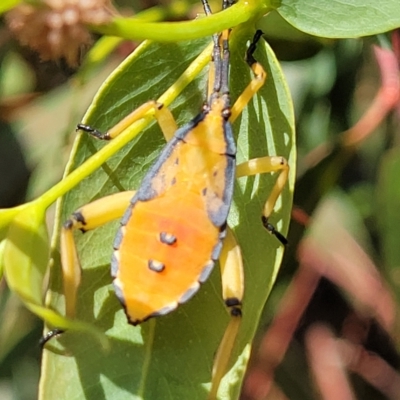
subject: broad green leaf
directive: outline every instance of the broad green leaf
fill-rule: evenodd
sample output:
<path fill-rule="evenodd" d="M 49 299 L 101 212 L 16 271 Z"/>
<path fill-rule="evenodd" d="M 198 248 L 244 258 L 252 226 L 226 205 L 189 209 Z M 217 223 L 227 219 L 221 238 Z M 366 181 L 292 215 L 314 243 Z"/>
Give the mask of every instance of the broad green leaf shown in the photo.
<path fill-rule="evenodd" d="M 117 222 L 90 232 L 75 235 L 83 268 L 83 279 L 78 298 L 77 318 L 94 324 L 106 332 L 111 344 L 110 352 L 105 357 L 84 334 L 67 333 L 58 340 L 70 356 L 65 356 L 48 351 L 44 353 L 40 393 L 40 398 L 76 399 L 80 398 L 145 399 L 205 399 L 209 388 L 213 358 L 229 319 L 221 297 L 221 285 L 218 267 L 193 299 L 165 317 L 150 320 L 136 327 L 127 324 L 125 314 L 112 291 L 109 268 L 113 240 L 118 226 Z M 265 175 L 260 177 L 242 178 L 238 181 L 229 221 L 242 248 L 245 265 L 246 286 L 243 311 L 244 317 L 232 359 L 230 372 L 223 380 L 220 395 L 224 399 L 237 398 L 249 354 L 250 344 L 253 338 L 263 306 L 271 289 L 281 261 L 283 249 L 275 237 L 270 236 L 261 225 L 261 210 L 276 177 Z M 85 122 L 105 131 L 136 107 L 148 100 L 157 98 L 173 83 L 202 49 L 209 43 L 208 39 L 176 44 L 160 44 L 144 42 L 132 56 L 118 68 L 100 90 L 87 115 Z M 294 127 L 292 105 L 280 67 L 269 47 L 261 42 L 256 54 L 268 72 L 267 83 L 233 125 L 238 138 L 238 162 L 269 154 L 286 156 L 294 168 Z M 62 221 L 78 207 L 100 197 L 121 190 L 137 188 L 143 175 L 159 154 L 164 140 L 158 127 L 153 124 L 65 197 L 62 212 Z M 180 126 L 191 119 L 200 109 L 205 98 L 206 72 L 188 86 L 170 107 Z M 232 60 L 231 77 L 232 97 L 234 100 L 252 78 L 244 58 L 248 36 L 233 35 L 231 41 Z M 294 174 L 292 169 L 290 180 L 271 220 L 282 233 L 286 234 L 290 214 Z M 71 168 L 78 166 L 105 144 L 83 135 L 78 138 L 77 152 L 73 156 Z M 61 280 L 57 266 L 51 279 L 51 307 L 62 308 Z"/>
<path fill-rule="evenodd" d="M 291 24 L 298 29 L 307 33 L 323 37 L 336 38 L 347 38 L 371 35 L 394 29 L 400 26 L 400 2 L 397 0 L 384 0 L 380 1 L 372 0 L 350 0 L 346 1 L 336 0 L 282 0 L 276 8 L 279 13 Z"/>

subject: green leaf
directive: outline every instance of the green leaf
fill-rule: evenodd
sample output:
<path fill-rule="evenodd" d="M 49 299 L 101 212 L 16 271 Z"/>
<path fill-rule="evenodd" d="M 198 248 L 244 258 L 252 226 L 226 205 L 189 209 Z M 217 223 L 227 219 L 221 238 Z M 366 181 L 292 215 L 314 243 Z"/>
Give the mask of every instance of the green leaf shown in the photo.
<path fill-rule="evenodd" d="M 276 10 L 291 24 L 298 29 L 310 34 L 323 37 L 336 38 L 350 38 L 371 35 L 384 32 L 396 28 L 400 26 L 400 2 L 397 0 L 384 0 L 380 1 L 372 0 L 349 0 L 345 1 L 337 0 L 282 0 Z"/>
<path fill-rule="evenodd" d="M 105 358 L 87 337 L 67 332 L 59 340 L 70 356 L 65 356 L 48 351 L 44 352 L 40 398 L 69 399 L 73 398 L 152 399 L 205 399 L 209 388 L 213 358 L 229 319 L 221 297 L 221 285 L 218 267 L 193 299 L 165 317 L 150 320 L 136 327 L 130 326 L 122 309 L 112 290 L 109 268 L 113 240 L 118 226 L 118 221 L 89 233 L 75 235 L 83 269 L 83 279 L 79 292 L 77 318 L 94 324 L 106 332 L 112 348 Z M 245 265 L 246 286 L 243 311 L 244 317 L 232 359 L 231 370 L 221 384 L 221 398 L 237 398 L 249 354 L 250 347 L 263 306 L 271 289 L 281 261 L 283 249 L 275 237 L 269 235 L 261 225 L 261 210 L 276 177 L 265 175 L 260 177 L 242 178 L 238 181 L 229 221 L 242 248 Z M 136 107 L 148 100 L 156 98 L 171 86 L 192 60 L 209 43 L 209 39 L 171 44 L 144 43 L 130 58 L 118 68 L 100 90 L 84 121 L 101 130 L 106 130 Z M 292 106 L 286 85 L 278 63 L 269 47 L 261 43 L 255 54 L 267 70 L 268 76 L 266 84 L 234 124 L 234 130 L 238 137 L 238 162 L 269 154 L 286 156 L 294 168 L 294 127 Z M 165 142 L 158 127 L 153 124 L 65 197 L 61 219 L 65 220 L 76 208 L 93 200 L 116 191 L 137 188 L 142 177 L 159 154 Z M 170 107 L 180 126 L 198 113 L 205 98 L 206 78 L 205 72 L 182 92 Z M 250 37 L 242 31 L 241 36 L 233 35 L 231 41 L 232 62 L 231 75 L 232 98 L 236 99 L 252 77 L 244 58 L 246 42 Z M 294 173 L 294 169 L 271 221 L 285 234 L 287 230 L 291 208 Z M 105 144 L 84 135 L 79 138 L 71 165 L 72 170 Z M 60 269 L 57 265 L 51 280 L 51 306 L 58 308 L 62 306 Z"/>
<path fill-rule="evenodd" d="M 4 239 L 6 237 L 10 225 L 13 220 L 18 213 L 25 208 L 25 205 L 21 206 L 5 209 L 0 209 L 0 240 Z"/>
<path fill-rule="evenodd" d="M 8 284 L 12 290 L 16 292 L 25 302 L 32 303 L 41 304 L 43 295 L 43 281 L 48 262 L 49 251 L 49 247 L 44 215 L 45 210 L 41 207 L 30 206 L 18 213 L 12 221 L 9 228 L 3 253 L 4 268 Z"/>
<path fill-rule="evenodd" d="M 31 203 L 18 213 L 11 222 L 6 239 L 0 244 L 0 273 L 4 269 L 7 282 L 11 290 L 17 294 L 28 309 L 48 323 L 63 329 L 83 331 L 89 333 L 98 340 L 105 350 L 108 346 L 107 341 L 103 334 L 93 326 L 82 322 L 69 320 L 58 313 L 44 306 L 43 301 L 43 295 L 44 279 L 49 261 L 49 247 L 45 216 L 45 208 L 40 204 Z M 19 210 L 15 208 L 9 210 Z"/>

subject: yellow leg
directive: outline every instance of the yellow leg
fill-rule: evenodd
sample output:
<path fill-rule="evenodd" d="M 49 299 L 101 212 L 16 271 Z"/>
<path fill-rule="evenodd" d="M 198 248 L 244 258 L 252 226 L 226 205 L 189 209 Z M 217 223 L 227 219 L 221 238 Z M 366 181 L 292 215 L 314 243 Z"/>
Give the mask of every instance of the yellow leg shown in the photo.
<path fill-rule="evenodd" d="M 258 174 L 278 172 L 279 174 L 278 178 L 264 206 L 262 217 L 263 223 L 267 230 L 276 236 L 283 244 L 287 244 L 287 240 L 268 222 L 268 220 L 275 206 L 277 200 L 287 182 L 289 171 L 289 166 L 285 158 L 278 156 L 268 156 L 264 157 L 253 159 L 238 165 L 236 171 L 236 176 L 239 177 L 249 176 Z"/>
<path fill-rule="evenodd" d="M 253 54 L 256 48 L 257 43 L 262 36 L 262 31 L 258 30 L 255 35 L 252 42 L 249 47 L 247 51 L 246 57 L 246 61 L 249 65 L 253 72 L 254 77 L 236 101 L 231 110 L 230 122 L 234 122 L 249 102 L 251 99 L 264 84 L 266 79 L 266 73 L 263 67 L 254 59 Z"/>
<path fill-rule="evenodd" d="M 268 231 L 273 234 L 285 245 L 287 244 L 286 238 L 275 229 L 273 225 L 267 222 L 273 210 L 277 200 L 287 181 L 288 177 L 289 167 L 287 162 L 283 157 L 276 156 L 274 157 L 263 157 L 258 159 L 250 160 L 242 164 L 238 165 L 236 173 L 237 177 L 253 175 L 263 173 L 280 172 L 276 183 L 272 191 L 265 204 L 262 217 L 263 224 Z M 235 102 L 231 109 L 230 121 L 234 122 L 252 98 L 264 84 L 266 79 L 266 73 L 261 64 L 256 61 L 253 55 L 258 42 L 262 36 L 262 31 L 258 30 L 254 36 L 253 40 L 247 51 L 246 60 L 255 75 L 252 80 Z"/>
<path fill-rule="evenodd" d="M 114 126 L 107 132 L 103 133 L 87 125 L 82 124 L 78 124 L 77 128 L 84 131 L 101 140 L 110 140 L 116 137 L 131 125 L 145 116 L 148 112 L 153 112 L 167 141 L 171 139 L 177 129 L 177 125 L 173 116 L 169 109 L 162 104 L 152 100 L 145 103 L 133 111 Z"/>
<path fill-rule="evenodd" d="M 231 319 L 218 349 L 214 362 L 212 377 L 212 384 L 208 400 L 212 400 L 216 399 L 218 390 L 221 380 L 226 372 L 231 354 L 240 325 L 242 313 L 241 312 L 241 306 L 244 290 L 244 279 L 242 258 L 240 248 L 236 241 L 232 232 L 228 227 L 226 236 L 219 260 L 220 264 L 223 290 L 223 298 L 226 305 L 230 310 Z M 286 159 L 282 157 L 275 156 L 273 157 L 263 157 L 247 161 L 237 166 L 236 177 L 242 177 L 265 173 L 279 172 L 279 176 L 264 206 L 262 219 L 264 226 L 280 240 L 285 245 L 287 240 L 268 223 L 268 219 L 272 212 L 277 200 L 285 185 L 288 178 L 289 168 Z"/>
<path fill-rule="evenodd" d="M 130 200 L 134 196 L 135 191 L 128 191 L 114 194 L 100 199 L 86 205 L 74 212 L 71 216 L 64 224 L 61 231 L 61 237 L 60 241 L 64 291 L 66 307 L 66 316 L 74 319 L 75 313 L 77 292 L 81 278 L 81 269 L 79 260 L 73 235 L 73 231 L 77 229 L 84 231 L 91 230 L 103 225 L 108 222 L 122 217 L 129 204 Z"/>
<path fill-rule="evenodd" d="M 207 400 L 213 400 L 217 398 L 217 394 L 220 383 L 227 369 L 232 351 L 240 325 L 241 319 L 241 306 L 244 290 L 244 279 L 242 258 L 240 248 L 230 228 L 228 227 L 226 236 L 219 260 L 221 271 L 223 299 L 230 312 L 231 318 L 218 349 L 215 357 L 212 374 L 212 383 L 209 395 Z"/>

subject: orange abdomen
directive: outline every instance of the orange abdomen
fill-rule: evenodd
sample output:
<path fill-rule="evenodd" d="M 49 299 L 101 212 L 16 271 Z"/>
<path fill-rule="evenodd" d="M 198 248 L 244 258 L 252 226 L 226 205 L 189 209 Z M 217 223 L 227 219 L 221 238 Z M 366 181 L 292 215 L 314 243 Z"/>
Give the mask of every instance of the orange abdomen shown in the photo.
<path fill-rule="evenodd" d="M 176 308 L 178 304 L 186 301 L 198 290 L 199 283 L 206 279 L 213 265 L 212 257 L 215 246 L 219 244 L 219 229 L 212 224 L 208 217 L 201 198 L 192 193 L 184 192 L 178 188 L 164 197 L 160 197 L 144 202 L 140 201 L 135 204 L 130 218 L 126 226 L 122 228 L 122 239 L 118 250 L 115 255 L 118 260 L 118 271 L 114 282 L 117 287 L 117 292 L 121 290 L 127 314 L 132 323 L 138 323 L 156 314 L 164 314 Z M 174 214 L 168 213 L 171 209 L 175 210 Z"/>

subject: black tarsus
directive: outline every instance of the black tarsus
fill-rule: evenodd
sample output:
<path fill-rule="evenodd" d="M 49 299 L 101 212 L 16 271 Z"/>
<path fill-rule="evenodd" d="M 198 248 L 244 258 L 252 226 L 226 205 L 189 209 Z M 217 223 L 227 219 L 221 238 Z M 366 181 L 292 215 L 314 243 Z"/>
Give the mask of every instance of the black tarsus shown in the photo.
<path fill-rule="evenodd" d="M 246 53 L 246 60 L 247 64 L 251 67 L 253 64 L 257 63 L 257 61 L 254 57 L 254 55 L 253 55 L 256 49 L 258 43 L 263 34 L 264 33 L 260 30 L 257 30 L 250 45 L 249 46 Z"/>
<path fill-rule="evenodd" d="M 81 130 L 100 140 L 109 140 L 111 139 L 108 133 L 109 132 L 104 133 L 94 128 L 89 125 L 82 124 L 78 124 L 76 130 Z"/>
<path fill-rule="evenodd" d="M 272 224 L 268 222 L 268 219 L 264 216 L 262 216 L 262 222 L 264 227 L 280 241 L 284 246 L 288 245 L 288 241 L 286 237 L 277 230 L 276 229 Z"/>
<path fill-rule="evenodd" d="M 65 330 L 57 328 L 56 328 L 52 330 L 51 330 L 44 335 L 39 341 L 39 346 L 43 349 L 47 342 L 51 340 L 52 338 L 61 334 L 65 332 Z"/>

